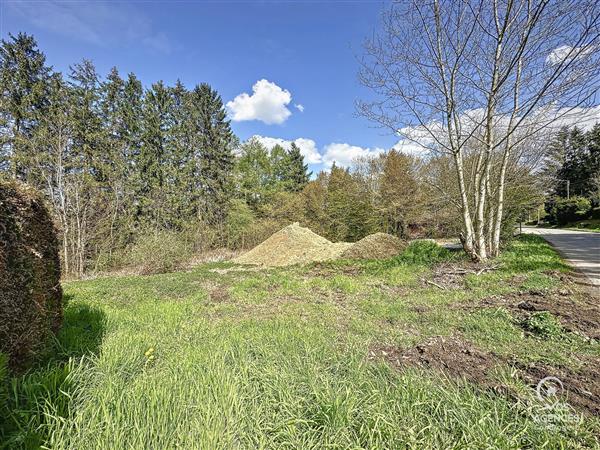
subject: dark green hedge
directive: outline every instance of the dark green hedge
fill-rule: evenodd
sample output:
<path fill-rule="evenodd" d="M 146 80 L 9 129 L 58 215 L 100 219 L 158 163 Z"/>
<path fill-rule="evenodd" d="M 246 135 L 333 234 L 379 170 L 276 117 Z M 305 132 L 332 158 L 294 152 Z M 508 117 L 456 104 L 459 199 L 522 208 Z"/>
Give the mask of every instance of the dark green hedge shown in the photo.
<path fill-rule="evenodd" d="M 22 368 L 40 352 L 49 339 L 51 333 L 57 331 L 62 321 L 62 290 L 60 284 L 60 266 L 57 235 L 49 213 L 40 195 L 28 186 L 15 182 L 0 181 L 0 352 L 8 355 L 10 367 L 14 369 Z"/>

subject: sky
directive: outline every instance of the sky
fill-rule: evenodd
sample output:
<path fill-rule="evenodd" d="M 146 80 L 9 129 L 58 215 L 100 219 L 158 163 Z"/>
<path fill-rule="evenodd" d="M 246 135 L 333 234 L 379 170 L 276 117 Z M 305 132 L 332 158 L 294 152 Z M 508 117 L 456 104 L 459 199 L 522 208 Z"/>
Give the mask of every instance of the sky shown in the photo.
<path fill-rule="evenodd" d="M 380 0 L 348 1 L 141 1 L 122 2 L 107 1 L 26 1 L 0 0 L 0 37 L 6 40 L 9 33 L 25 32 L 34 35 L 49 64 L 57 71 L 68 73 L 69 66 L 86 58 L 92 60 L 100 74 L 105 75 L 115 65 L 123 75 L 133 71 L 146 86 L 161 79 L 171 85 L 179 78 L 189 89 L 205 81 L 219 92 L 227 108 L 234 132 L 243 141 L 257 134 L 266 145 L 297 143 L 313 171 L 329 168 L 334 161 L 347 166 L 355 156 L 378 153 L 393 146 L 398 140 L 397 136 L 374 125 L 356 114 L 355 101 L 369 98 L 370 92 L 360 85 L 357 76 L 362 43 L 375 29 L 386 3 Z"/>

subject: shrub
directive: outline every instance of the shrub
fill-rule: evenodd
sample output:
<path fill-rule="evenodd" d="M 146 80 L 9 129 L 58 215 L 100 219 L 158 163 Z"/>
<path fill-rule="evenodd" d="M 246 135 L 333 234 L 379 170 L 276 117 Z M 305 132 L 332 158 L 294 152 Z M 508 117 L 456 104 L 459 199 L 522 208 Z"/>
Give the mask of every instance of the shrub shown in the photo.
<path fill-rule="evenodd" d="M 591 208 L 591 202 L 586 197 L 574 196 L 568 199 L 564 198 L 556 198 L 550 203 L 549 210 L 549 217 L 552 222 L 560 226 L 563 226 L 571 222 L 575 222 L 586 218 L 590 212 Z"/>
<path fill-rule="evenodd" d="M 49 338 L 50 334 L 57 331 L 62 321 L 62 292 L 60 284 L 60 265 L 56 232 L 49 213 L 39 194 L 29 187 L 15 182 L 0 182 L 0 351 L 8 355 L 10 368 L 20 368 L 37 355 Z"/>
<path fill-rule="evenodd" d="M 551 338 L 560 336 L 563 332 L 563 328 L 559 321 L 548 311 L 543 311 L 539 312 L 536 312 L 523 320 L 522 325 L 526 330 L 541 337 Z"/>
<path fill-rule="evenodd" d="M 193 244 L 189 242 L 184 233 L 172 231 L 156 230 L 147 230 L 140 233 L 135 243 L 127 249 L 126 261 L 128 266 L 135 268 L 141 274 L 151 274 L 171 272 L 180 268 L 190 259 L 193 254 Z"/>
<path fill-rule="evenodd" d="M 428 265 L 443 261 L 452 259 L 455 255 L 447 249 L 432 241 L 423 240 L 412 242 L 401 254 L 387 261 L 392 265 L 402 264 L 415 264 Z"/>
<path fill-rule="evenodd" d="M 255 222 L 255 217 L 253 212 L 249 206 L 242 200 L 232 200 L 226 224 L 226 241 L 228 247 L 236 249 L 245 247 L 248 239 L 248 234 Z"/>

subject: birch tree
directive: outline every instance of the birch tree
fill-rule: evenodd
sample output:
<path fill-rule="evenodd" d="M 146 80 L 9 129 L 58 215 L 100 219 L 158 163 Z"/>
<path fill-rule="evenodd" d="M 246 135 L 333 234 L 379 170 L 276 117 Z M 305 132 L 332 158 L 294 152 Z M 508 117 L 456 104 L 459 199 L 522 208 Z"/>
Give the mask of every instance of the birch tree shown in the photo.
<path fill-rule="evenodd" d="M 403 140 L 432 152 L 451 156 L 458 188 L 458 201 L 462 222 L 461 241 L 466 252 L 475 260 L 484 260 L 499 253 L 508 174 L 520 148 L 538 134 L 584 108 L 595 104 L 599 84 L 598 57 L 600 50 L 600 8 L 595 1 L 553 0 L 435 0 L 428 2 L 405 0 L 396 3 L 383 14 L 381 28 L 365 45 L 365 53 L 361 62 L 360 81 L 376 93 L 374 100 L 358 102 L 358 110 L 366 117 L 400 135 Z M 473 162 L 467 168 L 466 159 Z"/>

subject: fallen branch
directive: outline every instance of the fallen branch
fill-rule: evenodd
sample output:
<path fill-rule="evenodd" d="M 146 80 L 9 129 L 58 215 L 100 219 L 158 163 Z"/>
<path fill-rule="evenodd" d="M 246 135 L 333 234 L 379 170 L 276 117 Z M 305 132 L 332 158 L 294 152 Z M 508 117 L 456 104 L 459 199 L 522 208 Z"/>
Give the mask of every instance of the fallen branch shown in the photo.
<path fill-rule="evenodd" d="M 426 283 L 430 284 L 442 290 L 446 290 L 446 287 L 445 287 L 434 282 L 429 280 L 422 280 Z"/>
<path fill-rule="evenodd" d="M 476 274 L 476 276 L 478 276 L 485 272 L 490 271 L 496 270 L 501 266 L 497 265 L 495 266 L 485 267 L 479 270 Z"/>

